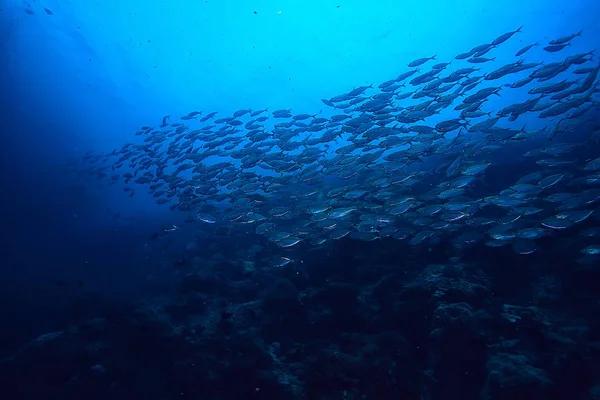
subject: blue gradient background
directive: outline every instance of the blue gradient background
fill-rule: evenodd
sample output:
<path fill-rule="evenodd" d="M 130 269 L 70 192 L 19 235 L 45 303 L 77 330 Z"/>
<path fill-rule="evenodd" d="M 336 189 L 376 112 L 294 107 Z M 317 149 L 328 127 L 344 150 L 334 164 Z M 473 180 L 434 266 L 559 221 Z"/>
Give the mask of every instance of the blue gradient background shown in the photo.
<path fill-rule="evenodd" d="M 294 113 L 314 114 L 326 108 L 319 99 L 347 92 L 354 87 L 395 78 L 412 59 L 437 55 L 438 62 L 453 60 L 455 55 L 523 25 L 523 31 L 489 54 L 504 63 L 513 62 L 515 52 L 528 43 L 548 41 L 583 29 L 583 36 L 573 42 L 569 55 L 600 47 L 600 2 L 588 0 L 562 1 L 546 0 L 512 1 L 457 0 L 437 1 L 146 1 L 37 1 L 28 6 L 22 1 L 6 1 L 0 6 L 0 110 L 1 222 L 2 278 L 0 282 L 0 319 L 16 327 L 3 333 L 16 343 L 17 334 L 46 329 L 71 314 L 78 295 L 75 289 L 55 290 L 47 281 L 67 276 L 83 280 L 101 298 L 134 298 L 150 274 L 156 279 L 168 276 L 162 261 L 169 255 L 148 250 L 148 235 L 174 218 L 167 208 L 155 205 L 151 196 L 128 197 L 121 187 L 92 179 L 75 180 L 66 172 L 68 160 L 79 159 L 88 151 L 107 152 L 133 140 L 133 133 L 143 125 L 157 125 L 165 114 L 182 115 L 194 110 L 217 111 L 222 117 L 242 108 L 292 109 Z M 552 62 L 563 58 L 563 53 L 543 53 L 539 47 L 527 54 L 525 60 Z M 520 101 L 507 92 L 498 102 Z M 44 13 L 44 6 L 55 14 Z M 34 14 L 24 13 L 29 6 Z"/>

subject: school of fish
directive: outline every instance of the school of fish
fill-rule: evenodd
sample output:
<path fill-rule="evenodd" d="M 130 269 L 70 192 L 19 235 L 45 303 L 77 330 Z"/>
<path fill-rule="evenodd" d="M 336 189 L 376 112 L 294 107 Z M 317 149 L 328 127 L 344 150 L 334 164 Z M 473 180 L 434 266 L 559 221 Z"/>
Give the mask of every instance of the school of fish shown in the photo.
<path fill-rule="evenodd" d="M 496 58 L 485 56 L 520 32 L 520 28 L 456 56 L 454 60 L 435 64 L 435 56 L 415 60 L 396 78 L 377 85 L 357 87 L 347 93 L 321 100 L 328 108 L 320 114 L 295 114 L 290 110 L 240 110 L 227 117 L 214 112 L 195 111 L 178 118 L 165 116 L 157 127 L 145 126 L 135 133 L 140 139 L 106 155 L 85 154 L 88 172 L 114 183 L 122 181 L 130 195 L 147 187 L 157 203 L 192 215 L 194 220 L 207 224 L 249 227 L 284 249 L 303 243 L 317 246 L 346 237 L 367 241 L 389 237 L 416 245 L 445 239 L 460 248 L 477 242 L 492 246 L 510 246 L 519 254 L 534 253 L 538 239 L 600 217 L 600 127 L 597 79 L 600 68 L 592 50 L 562 57 L 561 62 L 527 62 L 524 57 L 536 52 L 563 54 L 581 31 L 540 44 L 534 42 L 515 53 L 513 62 L 495 68 Z M 581 230 L 580 252 L 594 262 L 600 260 L 600 227 Z M 524 100 L 493 111 L 489 105 L 502 98 L 513 98 L 517 90 Z M 507 158 L 520 160 L 520 176 L 502 175 Z M 496 167 L 496 175 L 511 182 L 500 188 L 485 178 Z M 534 118 L 542 128 L 529 131 L 523 122 Z M 291 259 L 281 256 L 277 265 L 285 265 Z"/>

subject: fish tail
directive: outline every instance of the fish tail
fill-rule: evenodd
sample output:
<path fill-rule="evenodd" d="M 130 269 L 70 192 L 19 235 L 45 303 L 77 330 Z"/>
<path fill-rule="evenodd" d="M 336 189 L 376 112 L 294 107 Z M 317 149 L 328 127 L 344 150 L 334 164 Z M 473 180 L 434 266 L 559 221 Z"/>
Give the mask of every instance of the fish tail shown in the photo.
<path fill-rule="evenodd" d="M 526 125 L 525 123 L 519 132 L 526 133 Z"/>

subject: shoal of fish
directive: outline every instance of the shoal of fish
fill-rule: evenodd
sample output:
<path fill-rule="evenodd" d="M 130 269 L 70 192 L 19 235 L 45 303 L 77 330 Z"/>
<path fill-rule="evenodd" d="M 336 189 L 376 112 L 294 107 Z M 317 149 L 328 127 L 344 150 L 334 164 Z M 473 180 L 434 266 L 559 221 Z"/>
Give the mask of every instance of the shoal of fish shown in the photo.
<path fill-rule="evenodd" d="M 582 32 L 556 38 L 544 46 L 534 42 L 516 52 L 514 61 L 493 69 L 497 58 L 484 56 L 520 32 L 520 28 L 456 56 L 452 62 L 435 63 L 435 56 L 416 59 L 397 77 L 377 85 L 357 87 L 347 93 L 323 100 L 327 113 L 295 114 L 287 109 L 273 111 L 244 109 L 222 118 L 215 112 L 194 111 L 175 121 L 167 115 L 157 127 L 144 126 L 136 133 L 139 139 L 107 154 L 85 154 L 86 172 L 115 183 L 123 181 L 131 197 L 141 187 L 147 187 L 157 203 L 188 213 L 188 221 L 248 228 L 287 249 L 304 242 L 318 247 L 345 237 L 366 241 L 389 237 L 416 245 L 448 239 L 459 249 L 480 242 L 492 247 L 511 246 L 518 254 L 530 254 L 538 250 L 536 240 L 600 217 L 600 132 L 597 79 L 600 66 L 593 59 L 594 49 L 549 63 L 525 61 L 524 56 L 536 52 L 561 54 Z M 489 188 L 498 185 L 485 179 L 493 168 L 504 169 L 507 158 L 521 160 L 522 173 L 491 194 Z M 600 256 L 600 227 L 592 227 L 579 231 L 581 253 L 593 264 Z M 518 90 L 525 100 L 494 110 L 489 106 L 497 96 L 512 97 Z M 530 130 L 518 119 L 542 121 L 542 129 Z M 286 265 L 291 259 L 281 256 L 279 265 Z M 481 74 L 483 65 L 490 71 Z"/>

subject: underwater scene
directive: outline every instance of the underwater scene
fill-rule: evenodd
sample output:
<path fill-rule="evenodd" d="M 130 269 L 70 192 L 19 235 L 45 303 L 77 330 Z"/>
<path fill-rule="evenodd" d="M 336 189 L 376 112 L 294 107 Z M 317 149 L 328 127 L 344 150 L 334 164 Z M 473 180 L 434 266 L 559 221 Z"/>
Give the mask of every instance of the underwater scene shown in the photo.
<path fill-rule="evenodd" d="M 364 2 L 356 0 L 164 1 L 6 0 L 0 4 L 0 159 L 1 163 L 0 398 L 13 400 L 180 399 L 225 400 L 262 399 L 301 400 L 600 400 L 600 3 L 589 0 L 453 0 Z"/>

